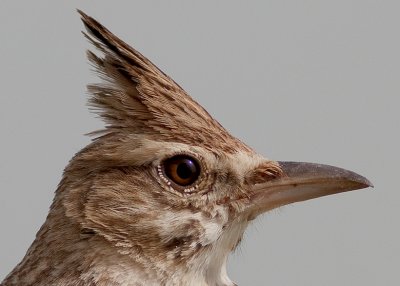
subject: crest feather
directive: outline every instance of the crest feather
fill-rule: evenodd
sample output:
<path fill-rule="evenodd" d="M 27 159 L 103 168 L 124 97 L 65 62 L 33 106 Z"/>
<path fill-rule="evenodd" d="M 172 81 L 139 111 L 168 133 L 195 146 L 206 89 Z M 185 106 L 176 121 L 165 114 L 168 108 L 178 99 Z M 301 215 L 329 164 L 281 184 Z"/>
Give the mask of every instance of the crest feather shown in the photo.
<path fill-rule="evenodd" d="M 118 38 L 93 18 L 78 10 L 88 33 L 84 36 L 104 55 L 101 57 L 88 50 L 88 58 L 103 80 L 103 84 L 89 85 L 88 89 L 91 94 L 90 105 L 96 109 L 107 124 L 105 133 L 121 132 L 125 131 L 145 136 L 149 139 L 178 142 L 200 146 L 212 150 L 218 148 L 225 152 L 250 151 L 250 149 L 240 141 L 232 136 L 215 120 L 176 83 L 140 53 Z"/>

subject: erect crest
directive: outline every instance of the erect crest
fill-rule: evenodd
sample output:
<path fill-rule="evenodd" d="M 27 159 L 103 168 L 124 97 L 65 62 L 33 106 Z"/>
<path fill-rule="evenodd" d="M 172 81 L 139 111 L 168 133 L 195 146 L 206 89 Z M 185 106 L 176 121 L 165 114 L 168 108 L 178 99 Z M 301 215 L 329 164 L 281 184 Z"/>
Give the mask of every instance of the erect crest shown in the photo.
<path fill-rule="evenodd" d="M 241 150 L 251 150 L 247 146 L 232 136 L 177 84 L 140 53 L 118 38 L 94 19 L 78 10 L 89 34 L 84 33 L 91 43 L 104 54 L 101 58 L 88 50 L 88 57 L 105 83 L 87 86 L 92 96 L 89 103 L 97 109 L 107 124 L 105 132 L 127 132 L 144 136 L 149 139 L 183 143 L 200 146 L 211 150 L 220 149 L 226 152 L 235 152 Z"/>

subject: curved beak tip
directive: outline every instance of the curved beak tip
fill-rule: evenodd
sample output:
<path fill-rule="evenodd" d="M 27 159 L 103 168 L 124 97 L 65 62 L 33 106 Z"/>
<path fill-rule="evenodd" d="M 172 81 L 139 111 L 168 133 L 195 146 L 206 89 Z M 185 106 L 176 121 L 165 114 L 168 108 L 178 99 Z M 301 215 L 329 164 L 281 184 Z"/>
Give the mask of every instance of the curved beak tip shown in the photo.
<path fill-rule="evenodd" d="M 365 188 L 369 187 L 374 188 L 374 186 L 372 182 L 367 179 L 368 178 L 362 177 L 365 179 L 361 182 L 359 183 L 363 185 L 362 189 L 363 188 Z"/>

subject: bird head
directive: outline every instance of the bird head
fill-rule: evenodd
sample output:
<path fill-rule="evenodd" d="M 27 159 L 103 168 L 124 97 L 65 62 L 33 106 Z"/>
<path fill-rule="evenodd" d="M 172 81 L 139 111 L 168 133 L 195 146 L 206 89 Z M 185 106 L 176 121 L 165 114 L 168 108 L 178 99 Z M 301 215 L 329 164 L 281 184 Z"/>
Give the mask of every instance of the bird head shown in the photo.
<path fill-rule="evenodd" d="M 96 238 L 104 241 L 119 255 L 127 257 L 144 269 L 148 267 L 159 273 L 201 273 L 211 279 L 226 281 L 225 265 L 228 254 L 237 246 L 249 222 L 260 214 L 283 205 L 327 195 L 368 187 L 372 184 L 365 178 L 350 171 L 335 167 L 317 164 L 273 161 L 262 156 L 230 134 L 197 103 L 176 83 L 142 55 L 110 32 L 94 19 L 80 12 L 87 31 L 85 35 L 98 52 L 87 51 L 89 60 L 102 79 L 102 83 L 88 86 L 91 107 L 107 122 L 104 130 L 96 132 L 95 140 L 75 156 L 67 167 L 55 199 L 54 208 L 61 208 L 68 219 L 74 223 L 87 241 Z"/>

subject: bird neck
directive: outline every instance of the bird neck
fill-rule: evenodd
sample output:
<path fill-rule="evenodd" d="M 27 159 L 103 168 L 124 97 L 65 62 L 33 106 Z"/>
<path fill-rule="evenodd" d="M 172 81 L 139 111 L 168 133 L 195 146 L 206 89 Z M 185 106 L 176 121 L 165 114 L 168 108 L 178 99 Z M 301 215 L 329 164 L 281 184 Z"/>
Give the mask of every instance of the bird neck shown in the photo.
<path fill-rule="evenodd" d="M 247 224 L 232 224 L 236 226 L 225 232 L 215 244 L 208 245 L 188 260 L 175 263 L 173 259 L 169 261 L 162 261 L 149 257 L 139 249 L 131 248 L 129 252 L 124 252 L 124 248 L 114 244 L 102 237 L 82 229 L 65 216 L 65 212 L 55 208 L 49 215 L 46 221 L 37 234 L 36 239 L 28 250 L 26 255 L 19 265 L 4 280 L 2 285 L 52 285 L 71 284 L 72 280 L 77 285 L 205 285 L 226 286 L 234 285 L 227 276 L 226 265 L 228 255 L 240 239 Z"/>

